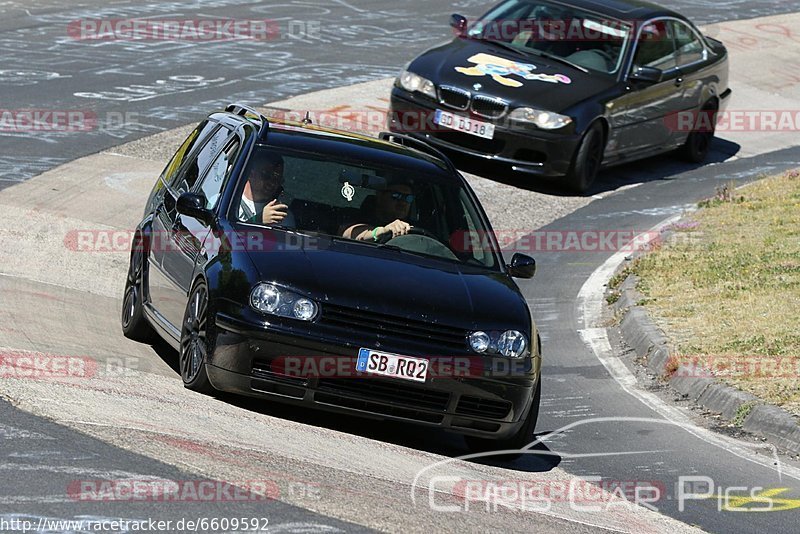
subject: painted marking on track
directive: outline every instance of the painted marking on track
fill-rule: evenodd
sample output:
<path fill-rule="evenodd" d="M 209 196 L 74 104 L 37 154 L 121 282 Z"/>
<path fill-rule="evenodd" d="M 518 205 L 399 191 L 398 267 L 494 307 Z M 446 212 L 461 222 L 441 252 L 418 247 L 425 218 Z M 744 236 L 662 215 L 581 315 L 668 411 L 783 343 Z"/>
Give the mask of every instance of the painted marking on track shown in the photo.
<path fill-rule="evenodd" d="M 0 423 L 0 440 L 9 439 L 23 439 L 46 440 L 51 440 L 56 439 L 47 435 L 18 428 Z"/>

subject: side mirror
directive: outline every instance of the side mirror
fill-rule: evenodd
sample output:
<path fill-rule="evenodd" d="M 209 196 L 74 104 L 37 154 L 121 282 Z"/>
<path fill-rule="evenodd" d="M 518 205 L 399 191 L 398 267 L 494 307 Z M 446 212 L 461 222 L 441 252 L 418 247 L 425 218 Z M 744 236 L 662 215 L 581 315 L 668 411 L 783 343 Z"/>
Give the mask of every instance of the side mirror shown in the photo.
<path fill-rule="evenodd" d="M 653 84 L 662 81 L 663 77 L 663 71 L 660 69 L 652 67 L 648 67 L 634 66 L 632 71 L 629 76 L 629 80 L 638 81 Z"/>
<path fill-rule="evenodd" d="M 177 200 L 176 209 L 178 213 L 198 219 L 207 225 L 209 225 L 213 222 L 214 218 L 213 212 L 205 207 L 206 203 L 206 199 L 203 194 L 186 192 L 180 195 Z"/>
<path fill-rule="evenodd" d="M 466 32 L 468 23 L 467 19 L 463 16 L 459 14 L 452 14 L 450 20 L 450 26 L 455 30 L 458 35 L 461 35 Z"/>
<path fill-rule="evenodd" d="M 530 279 L 535 275 L 536 269 L 536 262 L 532 257 L 519 253 L 515 253 L 512 258 L 511 263 L 507 266 L 509 273 L 512 277 L 519 278 Z"/>

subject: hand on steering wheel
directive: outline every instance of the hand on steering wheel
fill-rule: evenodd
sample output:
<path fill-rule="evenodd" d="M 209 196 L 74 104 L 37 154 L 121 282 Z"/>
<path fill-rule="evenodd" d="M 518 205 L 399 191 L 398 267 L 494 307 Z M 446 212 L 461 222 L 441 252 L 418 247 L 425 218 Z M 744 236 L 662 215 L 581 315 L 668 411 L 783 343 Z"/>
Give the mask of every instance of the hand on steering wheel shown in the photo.
<path fill-rule="evenodd" d="M 413 226 L 408 223 L 399 219 L 397 219 L 385 226 L 378 228 L 378 235 L 382 235 L 385 233 L 391 234 L 391 237 L 396 237 L 407 234 Z"/>
<path fill-rule="evenodd" d="M 382 244 L 402 235 L 420 235 L 436 241 L 441 242 L 437 236 L 423 227 L 409 226 L 405 234 L 394 235 L 392 232 L 387 232 L 378 235 L 377 241 Z"/>

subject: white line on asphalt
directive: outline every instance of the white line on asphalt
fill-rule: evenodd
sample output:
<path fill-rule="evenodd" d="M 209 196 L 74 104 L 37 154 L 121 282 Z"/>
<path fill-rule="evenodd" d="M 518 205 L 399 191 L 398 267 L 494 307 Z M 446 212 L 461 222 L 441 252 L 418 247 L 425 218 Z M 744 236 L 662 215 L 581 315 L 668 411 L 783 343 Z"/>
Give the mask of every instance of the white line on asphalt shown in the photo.
<path fill-rule="evenodd" d="M 698 426 L 681 410 L 666 403 L 653 393 L 642 390 L 638 386 L 636 378 L 612 349 L 607 330 L 601 327 L 604 297 L 604 288 L 617 268 L 628 255 L 628 251 L 620 251 L 611 256 L 605 263 L 596 269 L 583 285 L 578 295 L 577 304 L 578 312 L 583 318 L 583 328 L 577 330 L 584 341 L 592 350 L 599 360 L 624 391 L 655 412 L 679 426 L 689 433 L 711 445 L 724 450 L 742 459 L 777 472 L 779 477 L 784 474 L 800 481 L 800 469 L 777 462 L 777 468 L 773 458 L 763 458 L 746 449 L 741 442 L 713 432 Z M 675 215 L 663 221 L 634 240 L 643 243 L 650 236 L 659 235 L 664 228 L 681 218 L 682 215 Z"/>
<path fill-rule="evenodd" d="M 26 439 L 47 440 L 51 440 L 55 439 L 47 435 L 18 428 L 0 423 L 0 440 L 7 439 Z"/>

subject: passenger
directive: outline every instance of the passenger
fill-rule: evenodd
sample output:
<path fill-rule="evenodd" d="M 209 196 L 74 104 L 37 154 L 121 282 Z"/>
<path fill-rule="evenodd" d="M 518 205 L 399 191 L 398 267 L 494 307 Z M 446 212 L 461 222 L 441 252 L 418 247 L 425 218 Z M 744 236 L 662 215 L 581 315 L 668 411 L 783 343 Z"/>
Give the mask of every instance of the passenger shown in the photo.
<path fill-rule="evenodd" d="M 257 223 L 295 227 L 295 220 L 287 205 L 278 202 L 278 198 L 283 191 L 284 178 L 283 174 L 284 168 L 283 158 L 279 155 L 271 152 L 263 152 L 257 151 L 252 155 L 253 160 L 248 164 L 248 181 L 245 185 L 242 195 L 239 213 L 239 221 Z"/>
<path fill-rule="evenodd" d="M 378 191 L 375 195 L 375 202 L 371 209 L 367 209 L 363 214 L 368 221 L 351 225 L 342 232 L 343 237 L 365 241 L 378 241 L 381 236 L 390 233 L 394 237 L 407 234 L 413 226 L 405 221 L 409 216 L 411 205 L 415 197 L 411 185 L 406 182 L 396 182 L 387 184 L 385 189 Z"/>

